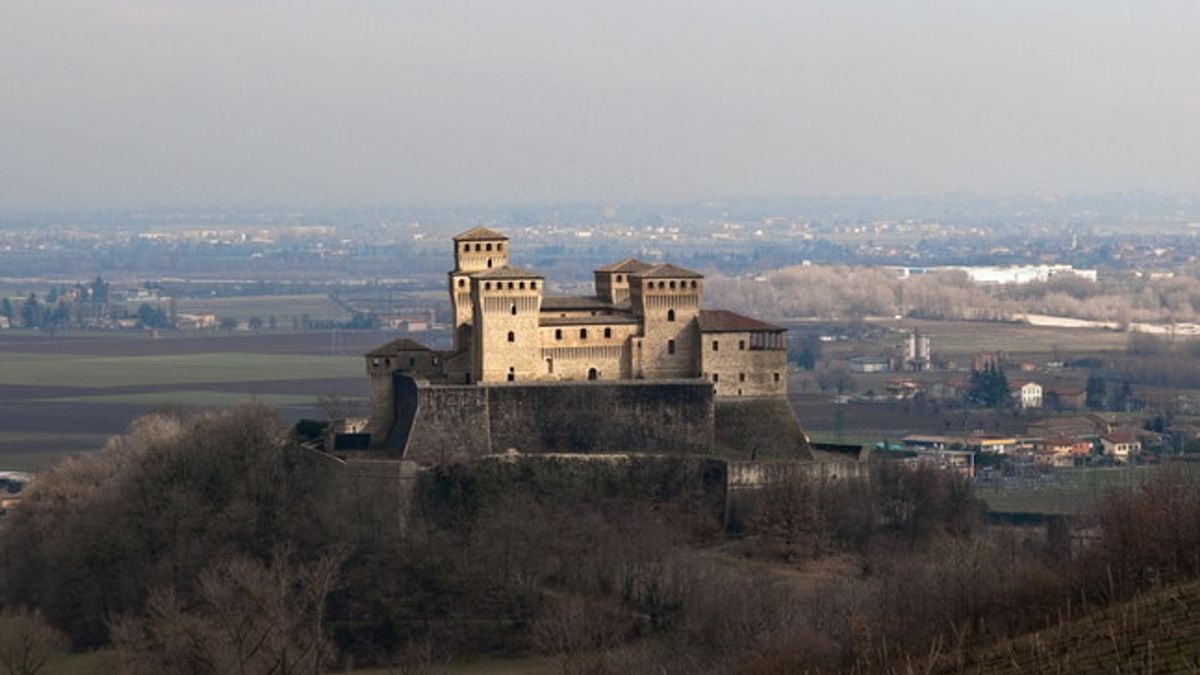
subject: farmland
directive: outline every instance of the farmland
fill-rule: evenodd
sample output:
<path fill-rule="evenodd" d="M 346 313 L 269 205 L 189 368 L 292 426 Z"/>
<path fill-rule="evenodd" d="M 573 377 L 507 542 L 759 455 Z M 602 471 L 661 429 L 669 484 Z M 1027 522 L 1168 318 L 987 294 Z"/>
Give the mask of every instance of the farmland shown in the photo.
<path fill-rule="evenodd" d="M 367 393 L 360 354 L 393 336 L 375 332 L 347 333 L 331 338 L 329 333 L 291 333 L 247 335 L 170 336 L 154 340 L 142 334 L 90 334 L 49 336 L 14 332 L 0 337 L 0 469 L 36 469 L 61 454 L 98 449 L 111 434 L 121 433 L 135 417 L 162 406 L 211 407 L 255 399 L 278 408 L 286 420 L 322 416 L 315 403 L 322 394 L 361 399 Z"/>

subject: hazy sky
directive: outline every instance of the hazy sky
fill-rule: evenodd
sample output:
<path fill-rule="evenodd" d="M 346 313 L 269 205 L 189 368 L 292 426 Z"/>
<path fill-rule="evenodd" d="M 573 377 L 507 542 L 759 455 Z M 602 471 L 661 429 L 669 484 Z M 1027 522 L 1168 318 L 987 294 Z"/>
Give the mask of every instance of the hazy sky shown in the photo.
<path fill-rule="evenodd" d="M 151 206 L 396 204 L 463 199 L 504 202 L 913 193 L 1131 190 L 1200 191 L 1200 3 L 1195 0 L 945 0 L 792 0 L 724 2 L 631 0 L 330 1 L 292 0 L 0 0 L 0 209 Z"/>

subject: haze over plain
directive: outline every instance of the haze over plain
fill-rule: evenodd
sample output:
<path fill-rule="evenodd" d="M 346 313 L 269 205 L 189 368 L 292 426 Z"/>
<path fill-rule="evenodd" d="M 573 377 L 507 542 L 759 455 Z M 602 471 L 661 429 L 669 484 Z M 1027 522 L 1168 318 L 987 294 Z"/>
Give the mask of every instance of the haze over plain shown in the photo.
<path fill-rule="evenodd" d="M 402 202 L 687 199 L 728 196 L 925 194 L 955 191 L 1197 191 L 1200 165 L 1192 160 L 1200 146 L 1199 4 L 1179 0 L 1133 3 L 1070 0 L 861 2 L 773 1 L 734 3 L 533 0 L 510 2 L 382 2 L 111 0 L 105 2 L 14 0 L 0 8 L 0 209 L 242 205 L 341 205 Z"/>

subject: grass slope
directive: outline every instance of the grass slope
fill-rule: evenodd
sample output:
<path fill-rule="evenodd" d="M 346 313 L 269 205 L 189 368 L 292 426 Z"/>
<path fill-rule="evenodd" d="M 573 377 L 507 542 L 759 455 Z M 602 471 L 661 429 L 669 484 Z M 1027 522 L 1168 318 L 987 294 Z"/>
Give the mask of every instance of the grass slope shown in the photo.
<path fill-rule="evenodd" d="M 1083 675 L 1107 673 L 1200 673 L 1200 581 L 1187 584 L 1169 588 L 985 650 L 970 661 L 962 672 L 995 675 L 1007 673 L 1077 673 Z"/>

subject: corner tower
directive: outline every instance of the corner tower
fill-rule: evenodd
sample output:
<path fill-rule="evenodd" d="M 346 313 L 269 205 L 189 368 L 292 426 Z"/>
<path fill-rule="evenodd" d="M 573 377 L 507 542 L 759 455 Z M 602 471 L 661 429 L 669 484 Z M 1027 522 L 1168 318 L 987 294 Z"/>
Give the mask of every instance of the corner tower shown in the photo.
<path fill-rule="evenodd" d="M 510 267 L 499 267 L 471 275 L 473 305 L 472 372 L 472 381 L 479 382 L 527 381 L 537 378 L 541 371 L 542 363 L 539 321 L 543 288 L 543 276 L 529 271 Z"/>
<path fill-rule="evenodd" d="M 635 339 L 632 357 L 634 375 L 646 378 L 693 378 L 699 376 L 699 336 L 698 320 L 703 289 L 703 274 L 668 264 L 660 264 L 630 275 L 630 297 L 633 313 L 642 320 L 642 335 Z"/>
<path fill-rule="evenodd" d="M 449 289 L 454 320 L 453 350 L 457 352 L 469 349 L 471 344 L 473 305 L 471 294 L 471 274 L 508 266 L 508 237 L 487 228 L 478 227 L 453 237 L 455 269 L 449 273 Z"/>

